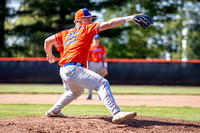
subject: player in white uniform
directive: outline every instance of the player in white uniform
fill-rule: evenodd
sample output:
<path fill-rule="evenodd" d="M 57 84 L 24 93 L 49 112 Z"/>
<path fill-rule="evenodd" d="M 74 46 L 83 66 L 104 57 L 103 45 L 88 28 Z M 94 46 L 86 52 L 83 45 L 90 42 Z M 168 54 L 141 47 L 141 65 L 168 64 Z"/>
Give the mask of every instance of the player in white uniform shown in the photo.
<path fill-rule="evenodd" d="M 93 42 L 91 46 L 89 51 L 88 62 L 88 68 L 93 71 L 97 73 L 102 76 L 100 73 L 100 69 L 101 71 L 102 67 L 105 67 L 107 70 L 107 63 L 106 58 L 107 60 L 107 54 L 105 48 L 100 43 L 100 35 L 98 34 L 96 34 L 93 40 Z M 92 89 L 89 89 L 88 100 L 92 99 Z M 100 100 L 100 97 L 99 98 Z"/>

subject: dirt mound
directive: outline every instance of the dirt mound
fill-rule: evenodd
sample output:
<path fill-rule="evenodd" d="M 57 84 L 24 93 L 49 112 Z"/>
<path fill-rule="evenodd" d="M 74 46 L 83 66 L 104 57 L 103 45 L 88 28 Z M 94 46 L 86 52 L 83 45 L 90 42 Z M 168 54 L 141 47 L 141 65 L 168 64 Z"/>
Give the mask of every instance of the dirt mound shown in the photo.
<path fill-rule="evenodd" d="M 158 133 L 162 132 L 175 133 L 196 133 L 200 132 L 200 122 L 195 122 L 189 121 L 179 120 L 164 118 L 159 118 L 143 116 L 137 116 L 135 119 L 124 121 L 120 124 L 113 124 L 112 121 L 112 117 L 110 116 L 70 116 L 67 118 L 49 118 L 42 116 L 28 116 L 24 117 L 19 117 L 7 119 L 4 119 L 0 120 L 0 132 L 3 133 L 8 132 L 17 133 L 26 132 L 51 133 L 70 132 L 75 133 L 73 132 L 80 133 L 92 133 L 96 132 L 101 133 L 109 132 L 132 133 L 136 132 L 151 133 Z"/>

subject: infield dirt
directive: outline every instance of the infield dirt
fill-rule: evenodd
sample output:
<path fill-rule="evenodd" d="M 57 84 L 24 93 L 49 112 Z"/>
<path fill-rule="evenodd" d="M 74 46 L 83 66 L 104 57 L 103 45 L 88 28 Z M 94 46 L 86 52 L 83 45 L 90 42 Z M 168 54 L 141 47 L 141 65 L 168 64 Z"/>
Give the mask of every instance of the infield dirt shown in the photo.
<path fill-rule="evenodd" d="M 42 116 L 27 116 L 25 117 L 20 117 L 0 120 L 0 132 L 3 133 L 27 133 L 31 132 L 36 133 L 196 133 L 200 132 L 200 122 L 193 122 L 189 121 L 159 118 L 143 116 L 137 116 L 135 119 L 124 121 L 120 124 L 113 124 L 112 121 L 112 117 L 106 116 L 71 116 L 68 118 L 49 118 Z"/>
<path fill-rule="evenodd" d="M 151 106 L 162 106 L 181 107 L 187 106 L 190 107 L 200 107 L 199 100 L 200 102 L 200 96 L 198 95 L 114 95 L 116 102 L 119 106 L 138 106 L 142 105 Z M 0 94 L 0 104 L 55 104 L 61 95 L 62 94 Z M 71 103 L 69 104 L 80 105 L 104 105 L 104 103 L 100 100 L 99 100 L 97 95 L 95 94 L 93 95 L 93 99 L 91 100 L 86 100 L 87 96 L 87 94 L 83 94 L 85 95 L 82 95 Z"/>

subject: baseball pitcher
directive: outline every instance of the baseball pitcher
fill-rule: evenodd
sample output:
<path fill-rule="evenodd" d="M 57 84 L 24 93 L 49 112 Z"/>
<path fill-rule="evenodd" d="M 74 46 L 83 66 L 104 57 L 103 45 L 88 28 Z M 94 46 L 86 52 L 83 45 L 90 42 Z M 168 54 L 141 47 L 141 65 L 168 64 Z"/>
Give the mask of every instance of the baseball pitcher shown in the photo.
<path fill-rule="evenodd" d="M 92 18 L 97 16 L 91 14 L 88 9 L 84 8 L 77 11 L 74 22 L 76 26 L 68 30 L 64 30 L 58 33 L 47 38 L 44 43 L 44 48 L 46 53 L 47 59 L 50 63 L 55 63 L 55 57 L 52 53 L 52 46 L 56 43 L 63 46 L 63 53 L 60 59 L 59 64 L 61 66 L 60 71 L 60 75 L 62 79 L 65 88 L 65 92 L 63 94 L 54 106 L 46 112 L 46 117 L 67 117 L 65 114 L 61 113 L 62 108 L 70 103 L 78 97 L 83 94 L 85 88 L 89 88 L 93 90 L 96 90 L 101 99 L 108 109 L 113 116 L 112 123 L 119 123 L 124 120 L 131 119 L 135 117 L 137 113 L 135 112 L 125 112 L 121 111 L 119 107 L 116 103 L 113 97 L 108 80 L 96 73 L 91 70 L 87 69 L 87 60 L 90 47 L 94 36 L 102 31 L 112 28 L 116 27 L 129 21 L 135 21 L 137 18 L 137 24 L 144 26 L 147 28 L 151 26 L 153 22 L 150 17 L 143 14 L 137 14 L 125 17 L 114 18 L 106 22 L 93 23 Z"/>

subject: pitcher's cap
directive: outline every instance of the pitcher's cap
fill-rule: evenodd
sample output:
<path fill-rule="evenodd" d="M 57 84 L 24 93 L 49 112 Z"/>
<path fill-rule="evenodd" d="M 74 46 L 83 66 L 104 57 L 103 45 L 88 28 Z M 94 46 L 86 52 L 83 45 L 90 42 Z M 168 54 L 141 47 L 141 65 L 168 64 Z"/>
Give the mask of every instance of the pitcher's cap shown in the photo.
<path fill-rule="evenodd" d="M 95 15 L 91 15 L 91 14 L 87 8 L 83 8 L 83 9 L 78 10 L 75 15 L 75 20 L 87 17 L 98 17 Z"/>
<path fill-rule="evenodd" d="M 100 37 L 99 33 L 98 35 L 97 33 L 94 37 L 94 39 L 99 39 Z"/>

